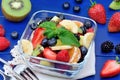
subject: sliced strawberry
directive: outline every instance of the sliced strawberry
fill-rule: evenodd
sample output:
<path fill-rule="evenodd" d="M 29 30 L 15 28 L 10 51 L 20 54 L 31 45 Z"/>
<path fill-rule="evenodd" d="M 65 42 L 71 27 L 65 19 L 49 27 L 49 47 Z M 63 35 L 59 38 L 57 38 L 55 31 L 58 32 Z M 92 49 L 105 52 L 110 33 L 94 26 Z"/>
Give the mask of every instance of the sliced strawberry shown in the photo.
<path fill-rule="evenodd" d="M 55 60 L 56 60 L 56 56 L 58 55 L 49 48 L 45 48 L 43 52 L 43 56 L 48 59 Z"/>
<path fill-rule="evenodd" d="M 68 62 L 70 60 L 70 56 L 68 50 L 60 50 L 62 51 L 58 52 L 56 59 L 56 60 L 64 62 Z"/>
<path fill-rule="evenodd" d="M 42 28 L 38 28 L 34 31 L 33 35 L 32 42 L 34 48 L 36 48 L 37 45 L 41 44 L 41 43 L 44 38 L 44 34 L 43 36 L 44 32 L 44 29 Z"/>
<path fill-rule="evenodd" d="M 88 31 L 86 32 L 94 32 L 94 28 L 90 28 L 86 30 Z"/>
<path fill-rule="evenodd" d="M 117 64 L 119 63 L 115 60 L 107 60 L 104 65 L 101 71 L 101 74 L 100 72 L 101 77 L 112 77 L 118 75 L 120 72 L 120 64 Z"/>
<path fill-rule="evenodd" d="M 2 25 L 0 25 L 0 36 L 4 36 L 5 35 L 5 31 Z"/>

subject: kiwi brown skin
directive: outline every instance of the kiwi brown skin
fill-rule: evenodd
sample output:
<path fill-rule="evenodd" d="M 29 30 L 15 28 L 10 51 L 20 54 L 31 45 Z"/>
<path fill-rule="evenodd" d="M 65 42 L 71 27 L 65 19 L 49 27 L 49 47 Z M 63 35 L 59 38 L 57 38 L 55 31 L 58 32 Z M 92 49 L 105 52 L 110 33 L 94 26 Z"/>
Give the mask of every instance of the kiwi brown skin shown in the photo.
<path fill-rule="evenodd" d="M 14 16 L 7 14 L 3 7 L 2 8 L 2 4 L 1 6 L 2 12 L 6 19 L 13 22 L 19 22 L 23 20 L 24 20 L 31 10 L 26 14 L 25 14 L 22 16 Z"/>

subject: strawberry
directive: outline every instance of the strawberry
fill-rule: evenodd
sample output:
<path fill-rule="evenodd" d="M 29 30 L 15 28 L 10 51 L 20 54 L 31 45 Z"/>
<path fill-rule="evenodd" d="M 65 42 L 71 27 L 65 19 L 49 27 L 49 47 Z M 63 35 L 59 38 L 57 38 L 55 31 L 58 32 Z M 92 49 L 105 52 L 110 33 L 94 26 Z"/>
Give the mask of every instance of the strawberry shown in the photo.
<path fill-rule="evenodd" d="M 40 44 L 41 44 L 41 43 L 44 38 L 44 34 L 43 36 L 44 32 L 44 29 L 42 28 L 39 28 L 35 29 L 35 30 L 33 34 L 32 43 L 34 48 L 38 47 L 36 46 Z"/>
<path fill-rule="evenodd" d="M 56 60 L 56 58 L 57 54 L 51 50 L 51 49 L 46 47 L 43 52 L 43 56 L 48 59 L 55 60 Z"/>
<path fill-rule="evenodd" d="M 90 32 L 94 32 L 94 28 L 90 28 L 86 30 L 88 32 L 86 33 Z"/>
<path fill-rule="evenodd" d="M 60 50 L 62 51 L 58 52 L 56 59 L 56 60 L 64 62 L 68 62 L 70 59 L 70 58 L 69 54 L 67 50 Z"/>
<path fill-rule="evenodd" d="M 105 24 L 106 22 L 106 12 L 104 6 L 101 4 L 97 4 L 94 2 L 91 1 L 93 0 L 90 0 L 92 5 L 88 11 L 88 14 L 90 17 L 91 18 L 97 22 L 101 24 Z"/>
<path fill-rule="evenodd" d="M 5 31 L 2 25 L 0 25 L 0 36 L 4 36 L 5 35 Z"/>
<path fill-rule="evenodd" d="M 120 65 L 117 59 L 115 60 L 107 60 L 104 65 L 102 69 L 100 74 L 102 78 L 103 76 L 104 78 L 107 77 L 112 77 L 118 75 L 120 72 Z M 117 58 L 118 58 L 118 57 L 117 56 Z"/>
<path fill-rule="evenodd" d="M 110 20 L 108 24 L 108 31 L 111 32 L 119 32 L 120 30 L 120 12 L 115 12 L 117 13 L 114 13 L 110 19 Z"/>
<path fill-rule="evenodd" d="M 10 46 L 10 41 L 4 37 L 0 37 L 0 51 L 2 51 L 6 49 Z"/>

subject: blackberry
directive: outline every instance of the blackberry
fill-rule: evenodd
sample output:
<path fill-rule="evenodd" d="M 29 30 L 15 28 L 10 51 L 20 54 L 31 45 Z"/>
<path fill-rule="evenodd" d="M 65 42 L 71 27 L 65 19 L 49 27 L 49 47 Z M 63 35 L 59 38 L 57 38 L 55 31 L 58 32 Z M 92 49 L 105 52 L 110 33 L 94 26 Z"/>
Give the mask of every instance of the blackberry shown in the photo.
<path fill-rule="evenodd" d="M 119 44 L 115 46 L 115 52 L 119 54 L 120 54 L 120 44 Z"/>
<path fill-rule="evenodd" d="M 112 51 L 112 50 L 114 47 L 114 46 L 113 42 L 109 41 L 106 41 L 101 44 L 101 48 L 102 52 L 107 52 L 105 53 Z"/>

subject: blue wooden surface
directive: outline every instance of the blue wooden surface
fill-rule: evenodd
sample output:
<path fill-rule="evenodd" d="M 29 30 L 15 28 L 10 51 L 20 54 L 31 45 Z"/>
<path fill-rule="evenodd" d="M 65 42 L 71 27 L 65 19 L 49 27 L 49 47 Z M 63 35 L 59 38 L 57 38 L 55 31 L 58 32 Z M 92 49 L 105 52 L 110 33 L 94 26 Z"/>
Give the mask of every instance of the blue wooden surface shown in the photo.
<path fill-rule="evenodd" d="M 62 12 L 67 13 L 73 14 L 75 15 L 88 17 L 87 11 L 88 11 L 90 5 L 90 1 L 88 0 L 83 0 L 83 3 L 82 4 L 78 4 L 73 1 L 75 0 L 31 0 L 32 5 L 32 9 L 30 13 L 26 18 L 26 19 L 19 23 L 15 23 L 7 21 L 4 17 L 0 17 L 0 24 L 2 24 L 5 28 L 6 32 L 5 36 L 9 39 L 11 43 L 10 48 L 5 51 L 1 52 L 0 53 L 0 57 L 6 60 L 11 60 L 12 58 L 12 56 L 11 56 L 9 51 L 12 49 L 15 44 L 17 44 L 17 40 L 19 40 L 21 36 L 23 31 L 25 28 L 27 23 L 31 17 L 31 15 L 35 12 L 39 10 L 49 10 Z M 97 3 L 100 3 L 104 5 L 106 10 L 107 18 L 107 23 L 104 25 L 102 25 L 98 24 L 98 27 L 95 39 L 96 47 L 95 46 L 96 60 L 96 74 L 95 76 L 91 76 L 83 79 L 81 80 L 120 80 L 120 74 L 114 77 L 110 78 L 105 78 L 105 79 L 100 77 L 100 72 L 103 65 L 106 60 L 110 59 L 114 59 L 116 55 L 118 55 L 120 58 L 120 55 L 117 54 L 116 54 L 114 50 L 111 53 L 107 54 L 102 53 L 100 49 L 100 46 L 103 41 L 109 40 L 113 41 L 115 45 L 119 43 L 120 43 L 120 36 L 119 38 L 120 33 L 109 33 L 107 29 L 107 27 L 109 20 L 113 13 L 118 12 L 120 11 L 114 11 L 109 9 L 108 7 L 110 3 L 113 0 L 96 0 Z M 10 34 L 12 31 L 16 31 L 20 34 L 19 35 L 18 39 L 15 40 L 11 38 Z M 62 8 L 62 4 L 67 1 L 70 2 L 70 6 L 71 5 L 69 10 L 65 10 Z M 77 5 L 81 7 L 81 11 L 78 13 L 74 13 L 73 10 L 73 6 L 74 6 Z M 0 8 L 0 16 L 4 16 L 3 15 Z M 3 64 L 0 63 L 0 69 L 2 69 Z M 1 76 L 0 75 L 0 80 L 3 80 Z M 0 4 L 1 2 L 1 0 L 0 0 Z"/>

